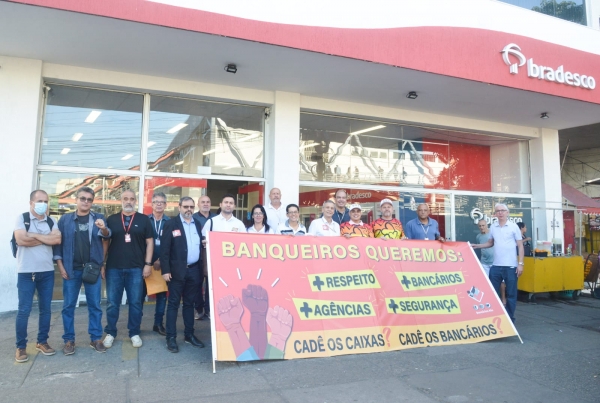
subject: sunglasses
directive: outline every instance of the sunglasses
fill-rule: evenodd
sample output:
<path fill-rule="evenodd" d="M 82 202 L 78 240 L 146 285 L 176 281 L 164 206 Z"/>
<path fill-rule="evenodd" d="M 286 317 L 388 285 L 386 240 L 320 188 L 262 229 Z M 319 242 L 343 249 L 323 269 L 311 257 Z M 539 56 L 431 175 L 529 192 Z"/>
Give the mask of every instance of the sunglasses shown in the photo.
<path fill-rule="evenodd" d="M 91 203 L 95 200 L 93 198 L 79 197 L 79 201 L 83 202 L 84 203 Z"/>

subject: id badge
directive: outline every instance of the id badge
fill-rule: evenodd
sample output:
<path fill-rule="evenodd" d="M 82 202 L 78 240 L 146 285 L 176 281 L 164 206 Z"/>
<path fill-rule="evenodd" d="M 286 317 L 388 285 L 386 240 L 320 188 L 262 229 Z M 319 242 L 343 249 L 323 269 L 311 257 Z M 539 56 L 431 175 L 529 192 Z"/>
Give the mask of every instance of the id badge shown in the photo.
<path fill-rule="evenodd" d="M 425 237 L 424 240 L 429 240 L 428 237 Z"/>
<path fill-rule="evenodd" d="M 160 246 L 160 239 L 155 239 L 155 244 L 156 246 Z"/>
<path fill-rule="evenodd" d="M 181 231 L 179 230 L 176 230 L 172 231 L 172 233 L 173 237 L 177 237 L 181 236 Z"/>
<path fill-rule="evenodd" d="M 238 232 L 238 228 L 234 227 L 233 229 L 232 227 L 232 232 Z"/>
<path fill-rule="evenodd" d="M 329 231 L 327 230 L 329 230 L 329 226 L 327 225 L 323 225 L 323 230 Z"/>
<path fill-rule="evenodd" d="M 125 242 L 127 243 L 131 242 L 131 237 L 129 233 L 126 233 L 125 236 Z"/>

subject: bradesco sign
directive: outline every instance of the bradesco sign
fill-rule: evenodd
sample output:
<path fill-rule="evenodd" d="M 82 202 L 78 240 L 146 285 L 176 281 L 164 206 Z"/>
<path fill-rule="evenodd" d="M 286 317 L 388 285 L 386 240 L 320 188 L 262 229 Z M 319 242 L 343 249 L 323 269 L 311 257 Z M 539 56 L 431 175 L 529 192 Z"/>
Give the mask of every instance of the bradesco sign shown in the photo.
<path fill-rule="evenodd" d="M 501 52 L 505 63 L 511 68 L 509 70 L 511 74 L 518 74 L 518 68 L 526 64 L 528 77 L 539 79 L 591 90 L 595 89 L 596 83 L 594 77 L 588 75 L 577 73 L 573 73 L 565 70 L 562 64 L 555 69 L 546 66 L 535 64 L 533 58 L 526 59 L 525 55 L 521 53 L 521 49 L 518 45 L 511 43 L 504 47 Z M 509 55 L 517 59 L 516 63 L 511 62 Z"/>

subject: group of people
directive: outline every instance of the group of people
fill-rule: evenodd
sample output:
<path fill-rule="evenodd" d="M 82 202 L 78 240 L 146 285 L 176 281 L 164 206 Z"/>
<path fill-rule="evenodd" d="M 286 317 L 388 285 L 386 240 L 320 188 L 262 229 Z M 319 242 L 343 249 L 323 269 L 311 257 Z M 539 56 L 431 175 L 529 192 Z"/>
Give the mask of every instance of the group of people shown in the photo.
<path fill-rule="evenodd" d="M 117 325 L 124 291 L 127 295 L 129 313 L 127 327 L 133 347 L 142 347 L 140 328 L 147 291 L 144 279 L 157 269 L 167 283 L 168 292 L 157 293 L 153 330 L 166 337 L 167 350 L 178 353 L 176 322 L 180 304 L 184 326 L 184 341 L 196 347 L 205 346 L 194 334 L 194 320 L 210 319 L 210 306 L 206 265 L 203 261 L 207 233 L 211 231 L 265 234 L 360 237 L 446 241 L 440 233 L 438 222 L 429 216 L 429 207 L 425 203 L 417 205 L 417 217 L 403 225 L 394 215 L 393 202 L 386 198 L 379 202 L 381 217 L 369 224 L 362 222 L 362 209 L 359 203 L 347 206 L 347 192 L 342 189 L 335 191 L 334 200 L 326 200 L 322 206 L 322 215 L 312 221 L 308 229 L 300 222 L 300 210 L 297 204 L 283 205 L 281 191 L 277 188 L 271 189 L 266 206 L 258 204 L 252 208 L 248 227 L 234 216 L 235 198 L 229 193 L 222 197 L 217 214 L 211 212 L 211 200 L 207 195 L 198 198 L 198 212 L 193 198 L 185 196 L 179 200 L 179 215 L 169 218 L 164 214 L 167 201 L 165 193 L 157 192 L 152 195 L 152 214 L 137 213 L 136 193 L 128 189 L 121 193 L 121 211 L 106 218 L 92 210 L 95 194 L 90 187 L 80 187 L 76 193 L 76 211 L 63 215 L 58 222 L 48 215 L 48 194 L 42 190 L 33 191 L 30 196 L 30 210 L 18 217 L 14 232 L 18 247 L 17 254 L 19 307 L 16 322 L 16 362 L 26 362 L 27 327 L 34 294 L 37 289 L 40 315 L 36 349 L 46 356 L 56 352 L 48 343 L 51 312 L 50 307 L 54 285 L 54 260 L 63 278 L 63 354 L 70 355 L 75 353 L 74 312 L 83 283 L 87 302 L 90 342 L 89 346 L 101 354 L 112 346 L 117 335 Z M 513 284 L 516 292 L 516 278 L 509 278 L 508 268 L 516 266 L 507 254 L 497 253 L 507 241 L 503 233 L 508 210 L 503 204 L 496 208 L 501 229 L 493 227 L 488 241 L 474 246 L 483 248 L 495 246 L 494 262 L 490 270 L 490 278 L 495 287 L 498 279 L 504 280 L 509 290 L 507 308 L 514 321 Z M 106 280 L 107 303 L 106 325 L 102 328 L 101 289 L 102 278 Z M 97 266 L 99 274 L 90 280 L 88 270 Z"/>

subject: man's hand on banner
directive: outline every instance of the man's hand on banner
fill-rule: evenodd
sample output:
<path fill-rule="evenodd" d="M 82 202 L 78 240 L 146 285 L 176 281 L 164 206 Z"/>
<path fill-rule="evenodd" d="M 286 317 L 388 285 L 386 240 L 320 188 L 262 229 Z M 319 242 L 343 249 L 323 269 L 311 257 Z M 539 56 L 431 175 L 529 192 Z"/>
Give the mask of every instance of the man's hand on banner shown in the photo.
<path fill-rule="evenodd" d="M 247 288 L 242 291 L 243 294 L 242 299 L 244 304 L 251 313 L 250 324 L 250 342 L 259 358 L 262 359 L 266 350 L 267 343 L 266 315 L 268 307 L 268 295 L 266 290 L 260 286 L 256 285 L 248 285 Z"/>
<path fill-rule="evenodd" d="M 293 322 L 293 318 L 289 311 L 276 305 L 275 308 L 269 308 L 266 318 L 266 321 L 270 328 L 272 333 L 269 344 L 281 351 L 285 351 L 285 344 L 291 333 Z"/>

